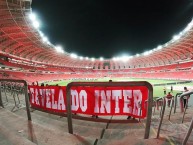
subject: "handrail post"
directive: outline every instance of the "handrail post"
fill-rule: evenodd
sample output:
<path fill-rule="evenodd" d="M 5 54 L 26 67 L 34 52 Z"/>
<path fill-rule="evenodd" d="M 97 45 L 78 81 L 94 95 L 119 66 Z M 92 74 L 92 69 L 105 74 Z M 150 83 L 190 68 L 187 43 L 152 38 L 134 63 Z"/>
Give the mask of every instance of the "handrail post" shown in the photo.
<path fill-rule="evenodd" d="M 3 101 L 2 100 L 1 87 L 1 82 L 0 84 L 0 107 L 1 105 L 4 109 Z"/>
<path fill-rule="evenodd" d="M 175 97 L 174 108 L 174 113 L 176 113 L 177 101 L 177 97 L 183 93 L 177 93 Z"/>
<path fill-rule="evenodd" d="M 0 79 L 0 82 L 12 82 L 23 83 L 24 85 L 25 97 L 26 109 L 28 120 L 31 120 L 31 116 L 29 107 L 30 105 L 29 104 L 28 89 L 27 82 L 24 80 L 19 80 L 5 79 Z M 0 102 L 0 104 L 2 100 L 1 93 L 1 89 L 0 91 L 0 100 L 1 98 Z"/>
<path fill-rule="evenodd" d="M 193 119 L 192 117 L 191 123 L 189 127 L 188 131 L 182 143 L 182 145 L 186 145 L 186 144 L 191 133 L 193 128 Z"/>
<path fill-rule="evenodd" d="M 171 101 L 173 101 L 170 103 L 172 103 L 170 108 L 170 112 L 169 115 L 168 120 L 170 120 L 171 112 L 172 114 L 172 109 L 174 105 L 174 95 Z"/>
<path fill-rule="evenodd" d="M 168 120 L 170 120 L 170 118 L 173 106 L 174 106 L 174 96 L 172 99 L 171 106 L 169 114 L 169 116 Z"/>
<path fill-rule="evenodd" d="M 31 116 L 30 109 L 29 107 L 30 107 L 29 103 L 30 105 L 29 101 L 28 92 L 28 88 L 27 83 L 24 83 L 25 99 L 26 104 L 26 108 L 28 119 L 29 120 L 31 120 Z"/>
<path fill-rule="evenodd" d="M 67 96 L 66 94 L 67 109 L 67 116 L 68 126 L 68 130 L 70 134 L 73 134 L 73 131 L 72 118 L 71 103 L 70 86 L 71 87 L 70 85 L 67 85 L 66 89 L 67 93 L 66 91 Z"/>
<path fill-rule="evenodd" d="M 163 100 L 163 108 L 161 116 L 160 122 L 158 127 L 157 138 L 159 138 L 160 131 L 163 119 L 164 116 L 166 103 L 165 98 Z"/>
<path fill-rule="evenodd" d="M 185 115 L 188 105 L 188 103 L 186 103 L 185 108 L 183 113 L 182 122 L 183 124 Z M 186 99 L 186 101 L 187 101 L 187 100 Z"/>
<path fill-rule="evenodd" d="M 103 87 L 107 86 L 114 87 L 123 86 L 121 87 L 132 86 L 144 86 L 148 88 L 148 101 L 147 116 L 145 130 L 144 139 L 148 139 L 149 137 L 151 121 L 152 112 L 153 96 L 153 88 L 151 84 L 147 82 L 143 81 L 141 82 L 97 82 L 93 83 L 89 82 L 72 82 L 67 85 L 66 90 L 66 99 L 67 107 L 68 127 L 69 133 L 73 134 L 72 116 L 71 105 L 71 97 L 70 90 L 72 86 L 98 86 Z"/>
<path fill-rule="evenodd" d="M 147 117 L 146 121 L 145 132 L 144 139 L 148 139 L 149 137 L 150 128 L 151 124 L 152 109 L 153 99 L 153 90 L 152 86 L 147 88 L 149 89 L 148 93 L 148 104 Z"/>

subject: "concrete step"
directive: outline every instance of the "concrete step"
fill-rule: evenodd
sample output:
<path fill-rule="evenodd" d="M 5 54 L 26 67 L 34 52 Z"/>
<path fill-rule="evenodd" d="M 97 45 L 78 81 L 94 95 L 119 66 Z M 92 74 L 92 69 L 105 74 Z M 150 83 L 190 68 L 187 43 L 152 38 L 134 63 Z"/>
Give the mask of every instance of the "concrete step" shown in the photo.
<path fill-rule="evenodd" d="M 60 132 L 68 132 L 68 125 L 66 121 L 60 121 L 50 118 L 43 116 L 40 115 L 35 113 L 31 113 L 32 117 L 32 121 L 35 123 L 48 128 L 55 131 Z M 84 126 L 78 125 L 73 123 L 73 128 L 74 134 L 77 134 L 86 137 L 90 137 L 95 139 L 96 138 L 100 138 L 101 134 L 103 129 L 97 126 L 92 126 L 88 124 L 91 123 L 87 121 L 88 126 Z M 19 110 L 14 113 L 22 117 L 26 118 L 26 111 L 24 110 Z"/>
<path fill-rule="evenodd" d="M 93 127 L 97 126 L 97 128 L 102 128 L 100 129 L 105 128 L 106 128 L 107 123 L 103 122 L 97 122 L 97 118 L 95 123 L 95 121 L 89 121 L 76 119 L 72 119 L 73 123 L 74 124 L 89 127 L 87 126 Z M 67 124 L 67 117 L 63 117 L 56 115 L 40 111 L 36 110 L 35 110 L 31 113 L 34 114 L 35 114 L 49 118 L 63 122 L 66 122 Z M 90 117 L 92 120 L 91 116 Z"/>
<path fill-rule="evenodd" d="M 124 130 L 131 129 L 143 129 L 144 128 L 144 124 L 140 122 L 132 122 L 130 123 L 111 123 L 108 125 L 108 129 L 120 129 Z"/>
<path fill-rule="evenodd" d="M 135 138 L 142 139 L 144 138 L 145 131 L 144 127 L 143 129 L 129 129 L 125 130 L 119 129 L 106 129 L 103 135 L 103 139 L 121 139 L 129 137 L 131 137 L 131 136 Z M 153 131 L 151 127 L 150 133 L 150 137 L 156 137 L 156 135 L 154 131 Z"/>
<path fill-rule="evenodd" d="M 171 142 L 165 138 L 161 138 L 157 139 L 153 138 L 149 139 L 139 139 L 132 136 L 130 138 L 129 136 L 121 139 L 101 139 L 97 141 L 97 145 L 171 145 Z M 180 145 L 180 143 L 176 143 L 178 144 L 174 144 L 176 145 Z"/>
<path fill-rule="evenodd" d="M 0 126 L 6 126 L 7 130 L 8 128 L 10 133 L 11 132 L 15 133 L 20 132 L 20 136 L 30 140 L 39 145 L 61 145 L 65 143 L 65 144 L 70 145 L 81 145 L 79 144 L 86 145 L 93 145 L 95 141 L 96 140 L 91 138 L 85 137 L 83 137 L 79 135 L 74 135 L 64 132 L 60 132 L 54 129 L 49 128 L 46 126 L 42 126 L 32 121 L 28 121 L 28 120 L 13 113 L 9 111 L 4 109 L 0 109 L 0 117 L 1 115 L 0 122 Z"/>
<path fill-rule="evenodd" d="M 172 140 L 173 140 L 174 144 L 176 142 L 181 142 L 181 144 L 186 134 L 186 132 L 182 132 L 184 133 L 172 134 L 167 136 Z M 193 132 L 192 132 L 188 140 L 186 145 L 193 145 Z"/>
<path fill-rule="evenodd" d="M 34 145 L 36 144 L 32 142 L 25 138 L 19 135 L 21 134 L 18 132 L 13 132 L 11 131 L 6 127 L 2 125 L 0 125 L 0 145 Z"/>

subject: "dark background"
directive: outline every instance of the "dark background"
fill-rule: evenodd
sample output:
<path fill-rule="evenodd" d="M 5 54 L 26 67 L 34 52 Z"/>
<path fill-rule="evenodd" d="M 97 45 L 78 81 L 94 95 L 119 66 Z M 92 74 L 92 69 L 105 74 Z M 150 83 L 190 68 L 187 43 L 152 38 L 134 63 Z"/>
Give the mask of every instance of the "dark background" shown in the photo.
<path fill-rule="evenodd" d="M 32 0 L 32 9 L 34 13 L 36 13 L 41 24 L 40 30 L 48 37 L 51 43 L 55 45 L 59 44 L 62 45 L 65 50 L 70 53 L 75 53 L 80 56 L 96 57 L 97 58 L 101 56 L 108 58 L 124 54 L 133 55 L 152 49 L 171 40 L 173 36 L 183 30 L 192 19 L 193 15 L 193 0 L 153 0 L 155 1 L 147 0 L 89 0 Z"/>

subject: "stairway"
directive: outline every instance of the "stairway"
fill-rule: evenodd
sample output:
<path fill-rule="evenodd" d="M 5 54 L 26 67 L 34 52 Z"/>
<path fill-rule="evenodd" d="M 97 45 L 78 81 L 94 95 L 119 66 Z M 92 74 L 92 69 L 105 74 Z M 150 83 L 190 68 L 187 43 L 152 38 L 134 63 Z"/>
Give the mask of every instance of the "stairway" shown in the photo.
<path fill-rule="evenodd" d="M 180 145 L 187 131 L 189 124 L 188 118 L 192 115 L 191 109 L 188 109 L 188 113 L 185 118 L 186 120 L 184 124 L 181 124 L 179 121 L 182 115 L 179 111 L 176 115 L 172 115 L 170 122 L 168 119 L 168 114 L 169 110 L 167 107 L 166 111 L 161 129 L 159 139 L 156 139 L 156 135 L 159 122 L 159 111 L 156 111 L 152 119 L 149 139 L 144 139 L 145 123 L 146 120 L 142 120 L 139 123 L 138 120 L 127 120 L 125 116 L 99 116 L 99 119 L 97 119 L 90 121 L 75 119 L 73 119 L 73 128 L 74 134 L 69 134 L 68 129 L 67 118 L 35 110 L 31 112 L 32 121 L 28 121 L 27 118 L 25 107 L 22 107 L 16 111 L 12 112 L 11 111 L 14 105 L 13 100 L 10 96 L 8 99 L 9 101 L 5 108 L 0 108 L 0 145 L 152 145 L 156 144 L 161 145 Z M 193 135 L 192 133 L 187 145 L 193 145 Z M 100 119 L 106 119 L 106 122 L 100 122 Z M 116 121 L 116 119 L 121 119 L 121 121 Z M 24 103 L 24 99 L 20 101 Z"/>

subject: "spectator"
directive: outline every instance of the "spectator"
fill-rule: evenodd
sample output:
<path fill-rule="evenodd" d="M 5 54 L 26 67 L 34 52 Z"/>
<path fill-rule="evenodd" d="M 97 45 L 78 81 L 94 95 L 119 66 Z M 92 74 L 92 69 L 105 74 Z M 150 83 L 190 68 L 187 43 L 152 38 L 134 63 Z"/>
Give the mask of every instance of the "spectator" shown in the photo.
<path fill-rule="evenodd" d="M 170 107 L 171 100 L 173 96 L 172 96 L 170 92 L 168 92 L 167 97 L 166 95 L 168 107 Z"/>
<path fill-rule="evenodd" d="M 171 86 L 171 93 L 173 93 L 173 86 Z"/>
<path fill-rule="evenodd" d="M 188 95 L 183 97 L 183 102 L 184 104 L 183 105 L 185 109 L 186 105 L 188 105 L 188 100 L 190 96 Z M 188 92 L 189 90 L 186 88 L 188 87 L 184 87 L 184 92 Z"/>
<path fill-rule="evenodd" d="M 166 87 L 164 87 L 163 92 L 164 90 L 164 95 L 166 95 Z"/>

